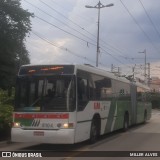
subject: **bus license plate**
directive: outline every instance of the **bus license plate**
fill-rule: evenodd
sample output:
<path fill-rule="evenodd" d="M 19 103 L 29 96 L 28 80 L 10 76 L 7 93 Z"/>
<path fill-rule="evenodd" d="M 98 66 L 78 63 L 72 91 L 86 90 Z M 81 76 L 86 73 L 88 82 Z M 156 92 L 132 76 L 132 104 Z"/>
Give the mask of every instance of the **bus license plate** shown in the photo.
<path fill-rule="evenodd" d="M 44 136 L 44 132 L 42 131 L 34 131 L 33 134 L 35 136 Z"/>

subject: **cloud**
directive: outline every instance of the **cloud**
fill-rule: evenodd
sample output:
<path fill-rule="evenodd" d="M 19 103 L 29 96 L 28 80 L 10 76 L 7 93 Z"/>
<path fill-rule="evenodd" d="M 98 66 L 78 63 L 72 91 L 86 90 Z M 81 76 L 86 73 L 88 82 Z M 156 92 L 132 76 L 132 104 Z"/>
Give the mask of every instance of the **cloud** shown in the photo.
<path fill-rule="evenodd" d="M 52 9 L 43 4 L 38 0 L 33 1 L 27 0 L 31 3 L 53 16 L 53 17 L 47 15 L 26 3 L 22 0 L 22 4 L 25 9 L 28 9 L 36 15 L 50 23 L 62 29 L 61 30 L 37 18 L 32 19 L 32 27 L 34 31 L 43 37 L 47 38 L 51 42 L 55 43 L 57 45 L 66 48 L 66 50 L 59 49 L 47 43 L 43 40 L 37 37 L 31 33 L 31 35 L 27 40 L 27 47 L 30 53 L 31 63 L 63 63 L 67 62 L 74 63 L 90 63 L 95 66 L 96 56 L 97 32 L 97 9 L 91 9 L 85 8 L 85 5 L 89 5 L 93 6 L 97 4 L 97 0 L 47 0 L 40 0 L 49 5 Z M 147 49 L 147 61 L 154 65 L 154 63 L 158 64 L 160 59 L 159 53 L 160 47 L 160 38 L 157 34 L 154 28 L 148 19 L 141 4 L 140 4 L 139 0 L 132 1 L 122 0 L 131 14 L 130 16 L 126 9 L 119 0 L 113 0 L 109 1 L 101 0 L 102 4 L 114 3 L 114 6 L 101 9 L 100 22 L 100 49 L 101 53 L 99 59 L 101 64 L 102 64 L 109 69 L 112 64 L 122 67 L 122 72 L 129 72 L 124 69 L 126 65 L 131 67 L 128 70 L 132 71 L 132 67 L 136 64 L 144 64 L 144 55 L 137 52 Z M 149 0 L 141 0 L 157 29 L 159 29 L 160 22 L 158 17 L 160 12 L 159 7 L 160 1 L 156 0 L 153 2 Z M 68 32 L 68 33 L 61 31 L 64 30 Z M 133 16 L 137 23 L 133 20 Z M 58 22 L 55 18 L 59 20 Z"/>

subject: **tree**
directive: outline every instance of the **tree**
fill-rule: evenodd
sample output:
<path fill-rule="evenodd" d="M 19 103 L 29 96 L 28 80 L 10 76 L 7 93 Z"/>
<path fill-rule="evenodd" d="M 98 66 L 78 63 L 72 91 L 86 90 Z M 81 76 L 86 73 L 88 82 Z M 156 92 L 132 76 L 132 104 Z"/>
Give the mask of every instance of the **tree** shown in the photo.
<path fill-rule="evenodd" d="M 17 71 L 20 65 L 30 63 L 28 51 L 26 49 L 24 41 L 25 41 L 25 38 L 28 34 L 31 29 L 31 25 L 30 18 L 34 15 L 21 7 L 21 0 L 0 0 L 0 88 L 5 89 L 7 89 L 14 85 Z"/>

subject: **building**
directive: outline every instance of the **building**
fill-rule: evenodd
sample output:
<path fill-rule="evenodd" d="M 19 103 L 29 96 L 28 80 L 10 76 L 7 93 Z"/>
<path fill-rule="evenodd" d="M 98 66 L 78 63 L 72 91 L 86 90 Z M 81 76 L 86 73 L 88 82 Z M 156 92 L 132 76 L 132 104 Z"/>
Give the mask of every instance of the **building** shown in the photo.
<path fill-rule="evenodd" d="M 150 87 L 152 92 L 160 92 L 160 78 L 158 77 L 151 77 L 150 82 Z"/>

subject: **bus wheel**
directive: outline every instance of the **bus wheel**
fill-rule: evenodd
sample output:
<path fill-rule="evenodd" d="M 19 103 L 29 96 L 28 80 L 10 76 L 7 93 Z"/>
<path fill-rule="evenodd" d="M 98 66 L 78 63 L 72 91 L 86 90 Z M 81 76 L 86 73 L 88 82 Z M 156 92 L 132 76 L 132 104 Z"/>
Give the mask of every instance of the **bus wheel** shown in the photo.
<path fill-rule="evenodd" d="M 97 140 L 98 134 L 98 130 L 97 125 L 95 119 L 93 119 L 91 124 L 90 135 L 90 139 L 89 140 L 90 144 L 92 144 L 96 142 Z"/>
<path fill-rule="evenodd" d="M 125 114 L 124 119 L 123 127 L 123 131 L 127 131 L 129 126 L 129 118 L 128 114 Z"/>

